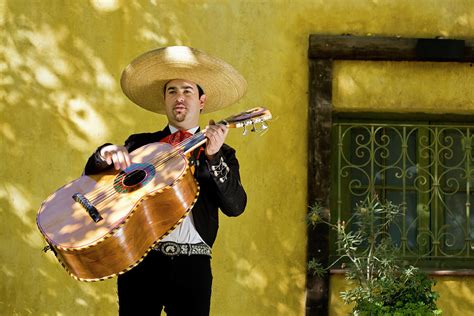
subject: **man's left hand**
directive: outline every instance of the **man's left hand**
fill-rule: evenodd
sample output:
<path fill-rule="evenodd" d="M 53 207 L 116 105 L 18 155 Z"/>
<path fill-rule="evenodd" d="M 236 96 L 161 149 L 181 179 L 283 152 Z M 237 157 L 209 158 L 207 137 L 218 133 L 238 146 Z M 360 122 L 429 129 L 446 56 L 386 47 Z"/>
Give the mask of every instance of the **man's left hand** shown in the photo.
<path fill-rule="evenodd" d="M 205 134 L 207 141 L 205 153 L 208 159 L 212 159 L 216 153 L 220 150 L 224 142 L 228 132 L 228 127 L 223 124 L 217 124 L 212 120 L 210 120 L 208 125 L 205 130 Z"/>

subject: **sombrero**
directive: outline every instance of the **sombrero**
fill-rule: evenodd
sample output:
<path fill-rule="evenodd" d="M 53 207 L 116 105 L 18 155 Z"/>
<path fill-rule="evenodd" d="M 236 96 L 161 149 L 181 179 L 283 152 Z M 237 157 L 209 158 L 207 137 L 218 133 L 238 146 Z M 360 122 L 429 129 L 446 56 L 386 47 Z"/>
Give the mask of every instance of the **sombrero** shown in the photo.
<path fill-rule="evenodd" d="M 208 55 L 200 50 L 185 46 L 170 46 L 149 51 L 139 56 L 130 63 L 124 70 L 121 77 L 121 87 L 126 96 L 134 103 L 147 110 L 161 114 L 165 114 L 164 97 L 164 85 L 169 81 L 175 79 L 191 80 L 202 88 L 207 97 L 203 112 L 208 113 L 224 108 L 236 102 L 244 95 L 247 85 L 246 80 L 229 64 L 221 60 Z"/>

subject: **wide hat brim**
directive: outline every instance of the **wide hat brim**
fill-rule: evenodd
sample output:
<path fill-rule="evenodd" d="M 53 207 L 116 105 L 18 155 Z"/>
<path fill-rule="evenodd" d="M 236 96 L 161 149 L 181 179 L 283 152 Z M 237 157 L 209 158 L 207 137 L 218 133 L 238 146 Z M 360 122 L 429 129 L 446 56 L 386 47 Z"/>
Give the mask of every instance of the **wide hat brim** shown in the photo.
<path fill-rule="evenodd" d="M 171 46 L 153 50 L 140 55 L 127 66 L 122 73 L 121 80 L 121 87 L 126 96 L 134 103 L 147 110 L 161 114 L 165 114 L 164 95 L 164 85 L 171 80 L 180 79 L 193 81 L 203 89 L 207 98 L 202 112 L 207 113 L 215 111 L 231 105 L 239 100 L 245 93 L 247 86 L 247 82 L 232 66 L 225 62 L 196 49 L 185 46 Z"/>

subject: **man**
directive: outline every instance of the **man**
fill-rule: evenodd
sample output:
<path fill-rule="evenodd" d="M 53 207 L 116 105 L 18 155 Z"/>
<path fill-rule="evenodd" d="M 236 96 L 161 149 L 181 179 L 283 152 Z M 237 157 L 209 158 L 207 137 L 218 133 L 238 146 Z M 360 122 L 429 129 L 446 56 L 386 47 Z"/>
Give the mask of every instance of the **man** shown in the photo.
<path fill-rule="evenodd" d="M 119 314 L 126 315 L 160 314 L 163 308 L 168 315 L 209 315 L 212 280 L 210 257 L 212 246 L 216 238 L 218 227 L 218 208 L 227 216 L 239 216 L 246 206 L 246 194 L 240 182 L 239 165 L 233 149 L 224 143 L 228 131 L 226 126 L 212 122 L 203 130 L 207 140 L 205 145 L 193 150 L 190 160 L 194 167 L 194 175 L 200 187 L 199 198 L 181 224 L 155 246 L 139 265 L 118 277 Z M 131 165 L 129 153 L 136 149 L 149 143 L 162 141 L 167 142 L 186 131 L 192 134 L 199 130 L 200 113 L 214 111 L 232 104 L 242 97 L 246 88 L 246 82 L 231 66 L 200 51 L 187 47 L 174 46 L 155 50 L 139 56 L 124 70 L 121 80 L 122 89 L 132 101 L 146 109 L 167 116 L 168 126 L 158 132 L 131 135 L 123 145 L 106 144 L 98 148 L 86 163 L 85 174 L 92 174 L 103 171 L 107 168 L 124 169 Z"/>

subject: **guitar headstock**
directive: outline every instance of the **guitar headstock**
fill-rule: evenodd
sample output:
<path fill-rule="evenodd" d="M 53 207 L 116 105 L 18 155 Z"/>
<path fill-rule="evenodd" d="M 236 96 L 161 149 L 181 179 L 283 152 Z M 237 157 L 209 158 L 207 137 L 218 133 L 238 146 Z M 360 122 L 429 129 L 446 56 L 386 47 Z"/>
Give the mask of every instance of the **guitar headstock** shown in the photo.
<path fill-rule="evenodd" d="M 251 131 L 253 132 L 266 130 L 269 126 L 265 123 L 272 118 L 271 112 L 267 109 L 262 107 L 256 107 L 232 116 L 222 120 L 222 124 L 223 123 L 232 128 L 244 128 L 244 135 L 247 134 L 247 126 L 252 126 Z M 257 124 L 260 124 L 260 127 L 257 127 Z"/>

